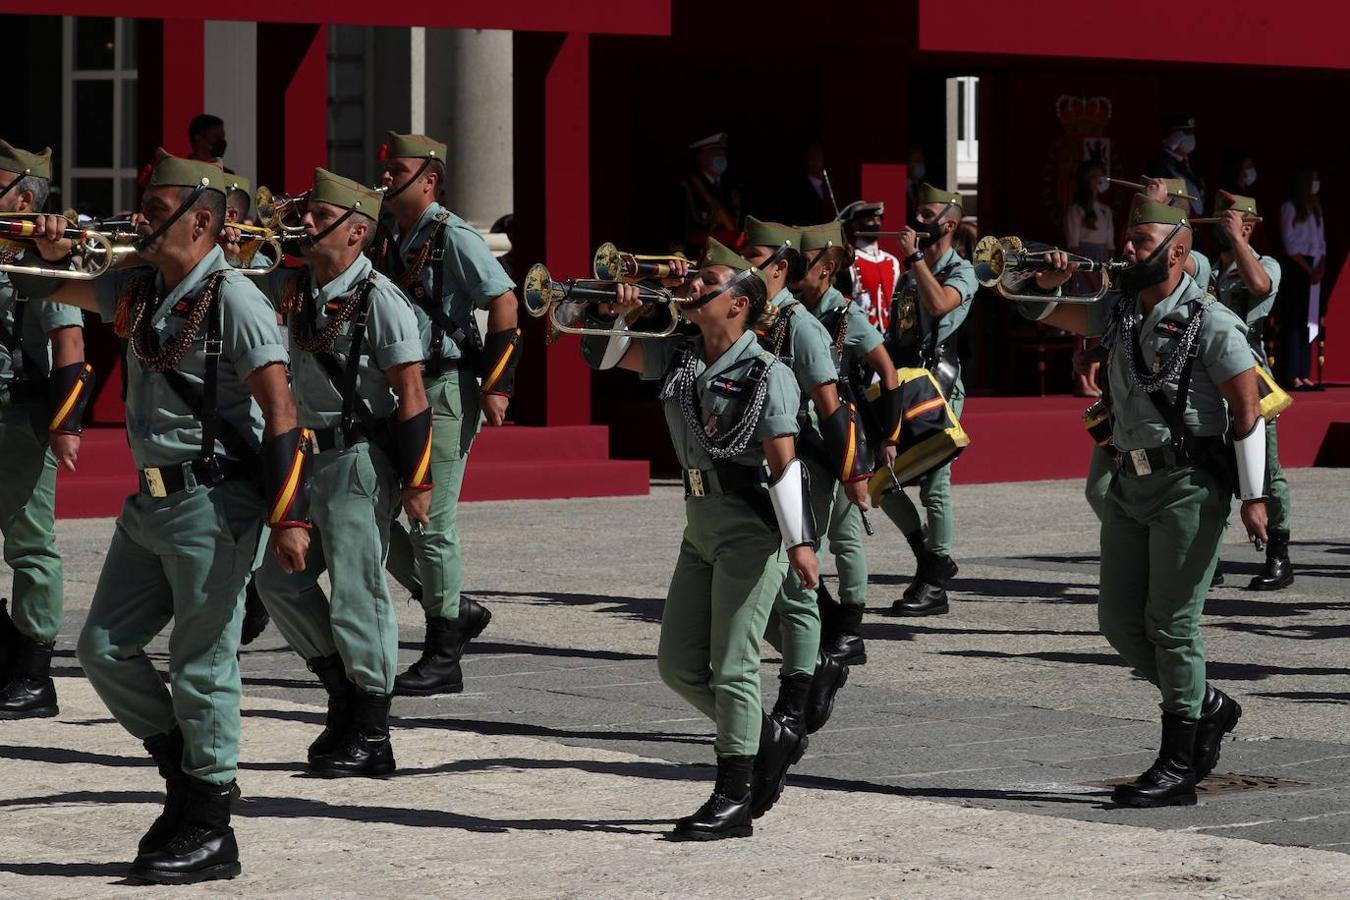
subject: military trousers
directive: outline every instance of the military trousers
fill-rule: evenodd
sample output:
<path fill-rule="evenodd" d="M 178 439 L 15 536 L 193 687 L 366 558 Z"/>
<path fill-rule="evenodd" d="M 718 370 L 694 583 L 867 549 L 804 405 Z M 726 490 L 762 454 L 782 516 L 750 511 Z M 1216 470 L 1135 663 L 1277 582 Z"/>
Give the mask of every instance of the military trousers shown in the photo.
<path fill-rule="evenodd" d="M 0 532 L 3 536 L 3 558 L 13 572 L 11 617 L 18 631 L 32 640 L 47 643 L 55 640 L 61 624 L 63 607 L 63 566 L 54 538 L 54 511 L 57 470 L 57 462 L 46 441 L 37 436 L 27 406 L 18 405 L 0 409 L 0 464 L 5 470 L 0 482 Z"/>
<path fill-rule="evenodd" d="M 666 684 L 716 724 L 715 752 L 720 756 L 754 756 L 758 751 L 762 714 L 760 682 L 760 642 L 776 595 L 783 584 L 788 565 L 777 528 L 769 526 L 745 501 L 733 495 L 712 495 L 686 499 L 687 524 L 663 611 L 658 652 L 658 670 Z"/>
<path fill-rule="evenodd" d="M 1116 469 L 1114 452 L 1094 443 L 1090 458 L 1088 474 L 1085 485 L 1085 498 L 1099 521 L 1104 521 L 1110 485 Z"/>
<path fill-rule="evenodd" d="M 868 581 L 868 566 L 864 547 L 861 511 L 848 499 L 842 485 L 836 485 L 827 535 L 829 552 L 835 557 L 838 579 L 838 599 L 844 606 L 865 607 Z"/>
<path fill-rule="evenodd" d="M 814 672 L 821 639 L 821 621 L 815 588 L 806 589 L 797 574 L 789 570 L 774 599 L 764 637 L 782 656 L 781 674 L 785 675 L 810 674 Z M 839 485 L 828 469 L 814 460 L 802 458 L 809 473 L 811 490 L 811 505 L 818 535 L 826 534 L 830 528 L 834 502 L 834 489 Z"/>
<path fill-rule="evenodd" d="M 384 570 L 391 521 L 398 508 L 401 495 L 395 471 L 382 450 L 362 442 L 342 450 L 330 449 L 313 458 L 310 489 L 312 529 L 305 569 L 294 573 L 285 572 L 273 555 L 268 558 L 254 580 L 261 599 L 287 642 L 305 659 L 340 654 L 350 680 L 367 693 L 391 695 L 397 663 L 398 625 Z M 318 582 L 323 571 L 329 572 L 332 594 L 330 599 Z"/>
<path fill-rule="evenodd" d="M 185 745 L 183 771 L 196 778 L 218 784 L 235 779 L 240 729 L 240 675 L 237 657 L 245 585 L 265 541 L 265 504 L 253 483 L 229 480 L 214 487 L 194 486 L 161 499 L 135 493 L 124 502 L 76 651 L 87 678 L 115 718 L 134 736 L 141 740 L 181 728 Z M 170 622 L 168 690 L 144 647 Z"/>
<path fill-rule="evenodd" d="M 1291 498 L 1288 483 L 1279 461 L 1278 450 L 1277 422 L 1269 422 L 1266 426 L 1266 468 L 1268 525 L 1270 529 L 1289 532 L 1291 519 Z"/>
<path fill-rule="evenodd" d="M 458 618 L 462 576 L 461 544 L 457 531 L 457 516 L 460 493 L 470 450 L 482 420 L 481 398 L 477 379 L 469 373 L 451 371 L 427 383 L 428 401 L 433 413 L 433 430 L 431 472 L 434 479 L 428 525 L 421 534 L 411 535 L 401 522 L 395 522 L 391 531 L 388 570 L 405 589 L 421 593 L 421 602 L 427 617 Z"/>
<path fill-rule="evenodd" d="M 940 555 L 950 555 L 954 526 L 952 503 L 950 462 L 927 473 L 919 481 L 919 497 L 926 514 L 927 526 L 925 545 L 930 552 Z M 881 508 L 905 536 L 911 536 L 923 528 L 917 509 L 906 492 L 897 490 L 889 492 L 883 496 Z M 948 399 L 953 413 L 959 418 L 964 406 L 964 389 L 962 383 L 958 378 Z"/>
<path fill-rule="evenodd" d="M 1198 718 L 1205 687 L 1205 656 L 1200 621 L 1231 503 L 1231 495 L 1212 474 L 1190 464 L 1138 477 L 1117 473 L 1111 482 L 1101 528 L 1099 629 L 1126 664 L 1159 688 L 1162 711 L 1193 719 Z"/>

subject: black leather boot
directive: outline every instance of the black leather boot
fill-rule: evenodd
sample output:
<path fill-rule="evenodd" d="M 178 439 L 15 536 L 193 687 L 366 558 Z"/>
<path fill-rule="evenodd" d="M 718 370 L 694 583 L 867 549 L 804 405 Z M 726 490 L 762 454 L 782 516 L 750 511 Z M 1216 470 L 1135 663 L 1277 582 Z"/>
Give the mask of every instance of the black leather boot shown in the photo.
<path fill-rule="evenodd" d="M 243 620 L 241 628 L 240 645 L 248 645 L 263 633 L 270 622 L 270 616 L 256 588 L 254 581 L 251 578 L 246 587 Z"/>
<path fill-rule="evenodd" d="M 388 720 L 391 697 L 373 694 L 354 688 L 354 703 L 352 723 L 340 744 L 329 753 L 312 758 L 309 763 L 311 773 L 326 777 L 382 777 L 394 773 L 396 766 L 389 735 Z"/>
<path fill-rule="evenodd" d="M 916 569 L 910 583 L 902 593 L 901 598 L 893 604 L 893 609 L 907 602 L 913 602 L 925 580 L 926 570 L 925 565 L 928 560 L 929 554 L 926 547 L 923 528 L 905 537 L 916 559 Z"/>
<path fill-rule="evenodd" d="M 492 612 L 470 598 L 461 596 L 459 615 L 455 620 L 439 617 L 428 617 L 422 656 L 404 673 L 395 678 L 394 696 L 428 696 L 463 692 L 463 679 L 460 660 L 467 644 L 481 633 L 491 621 Z"/>
<path fill-rule="evenodd" d="M 669 839 L 684 841 L 706 841 L 750 836 L 753 832 L 751 809 L 751 782 L 756 756 L 719 756 L 717 763 L 717 780 L 711 796 L 693 815 L 678 819 Z"/>
<path fill-rule="evenodd" d="M 140 881 L 161 884 L 190 884 L 210 880 L 235 878 L 241 871 L 237 842 L 230 826 L 230 808 L 235 783 L 212 784 L 186 775 L 187 783 L 184 789 L 186 797 L 181 822 L 175 834 L 159 849 L 138 855 L 131 867 L 129 877 Z"/>
<path fill-rule="evenodd" d="M 919 561 L 915 577 L 900 599 L 894 602 L 891 608 L 893 613 L 903 616 L 925 616 L 946 614 L 949 610 L 946 586 L 959 573 L 959 568 L 949 556 L 936 554 L 926 549 L 922 531 L 906 536 Z"/>
<path fill-rule="evenodd" d="M 1210 589 L 1223 586 L 1225 583 L 1225 579 L 1222 567 L 1222 560 L 1216 562 L 1215 570 L 1210 583 Z"/>
<path fill-rule="evenodd" d="M 1237 701 L 1207 683 L 1197 728 L 1194 755 L 1197 782 L 1211 775 L 1219 759 L 1223 736 L 1234 730 L 1242 714 L 1242 708 Z"/>
<path fill-rule="evenodd" d="M 1198 722 L 1164 712 L 1162 716 L 1162 736 L 1160 753 L 1152 766 L 1132 783 L 1116 786 L 1111 797 L 1118 805 L 1141 808 L 1180 805 L 1194 805 L 1197 801 L 1195 790 L 1197 775 L 1195 768 L 1195 751 Z"/>
<path fill-rule="evenodd" d="M 310 760 L 338 749 L 352 723 L 356 687 L 348 678 L 340 655 L 335 654 L 325 657 L 317 657 L 306 661 L 309 669 L 318 677 L 328 696 L 328 707 L 323 731 L 308 749 L 306 757 Z"/>
<path fill-rule="evenodd" d="M 860 628 L 863 612 L 863 607 L 840 604 L 830 593 L 822 581 L 816 591 L 822 620 L 821 650 L 845 666 L 864 665 L 867 660 L 865 644 L 860 634 Z"/>
<path fill-rule="evenodd" d="M 52 717 L 57 715 L 59 711 L 54 683 L 49 672 L 55 643 L 41 643 L 19 634 L 12 657 L 11 670 L 7 681 L 0 686 L 0 720 Z"/>
<path fill-rule="evenodd" d="M 179 830 L 187 800 L 187 788 L 190 778 L 183 770 L 184 739 L 180 730 L 176 727 L 172 732 L 153 736 L 142 743 L 154 760 L 158 770 L 166 785 L 165 808 L 138 843 L 138 855 L 143 856 L 163 848 Z"/>
<path fill-rule="evenodd" d="M 753 817 L 757 818 L 772 808 L 781 795 L 786 783 L 786 776 L 790 766 L 800 761 L 809 743 L 806 732 L 805 709 L 813 678 L 809 675 L 795 674 L 788 676 L 780 676 L 780 690 L 773 711 L 765 717 L 762 724 L 759 751 L 755 759 L 751 796 L 751 809 Z"/>
<path fill-rule="evenodd" d="M 9 615 L 6 598 L 0 598 L 0 684 L 6 683 L 9 679 L 12 668 L 14 654 L 20 634 Z"/>
<path fill-rule="evenodd" d="M 1248 589 L 1256 591 L 1269 591 L 1280 590 L 1294 584 L 1294 571 L 1288 556 L 1289 532 L 1285 530 L 1269 530 L 1266 551 L 1266 562 L 1264 568 L 1249 582 Z"/>
<path fill-rule="evenodd" d="M 812 679 L 805 712 L 806 734 L 813 734 L 824 726 L 832 714 L 836 693 L 846 684 L 849 673 L 849 667 L 843 664 L 836 658 L 821 650 Z"/>

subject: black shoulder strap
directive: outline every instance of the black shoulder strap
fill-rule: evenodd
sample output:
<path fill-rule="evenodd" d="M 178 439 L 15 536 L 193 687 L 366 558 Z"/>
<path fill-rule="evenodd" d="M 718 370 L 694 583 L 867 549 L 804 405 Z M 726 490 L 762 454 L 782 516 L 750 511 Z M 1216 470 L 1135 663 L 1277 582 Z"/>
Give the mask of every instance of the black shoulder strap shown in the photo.
<path fill-rule="evenodd" d="M 42 382 L 42 368 L 33 358 L 24 344 L 24 317 L 28 303 L 27 299 L 16 295 L 14 299 L 14 330 L 12 334 L 0 320 L 0 343 L 12 358 L 17 354 L 20 359 L 20 372 L 25 380 L 31 382 Z"/>
<path fill-rule="evenodd" d="M 373 278 L 369 278 L 357 289 L 361 292 L 351 331 L 351 339 L 345 366 L 340 365 L 335 355 L 330 352 L 315 353 L 329 380 L 342 398 L 341 425 L 345 439 L 353 437 L 356 418 L 360 418 L 368 437 L 374 437 L 377 421 L 367 402 L 359 397 L 357 389 L 361 352 L 369 314 L 370 298 L 375 283 Z"/>
<path fill-rule="evenodd" d="M 1185 416 L 1193 367 L 1199 354 L 1199 343 L 1198 339 L 1188 348 L 1187 357 L 1180 370 L 1174 400 L 1169 403 L 1161 387 L 1155 391 L 1146 392 L 1166 423 L 1171 435 L 1171 445 L 1180 453 L 1185 453 L 1192 437 L 1185 425 Z M 1142 371 L 1145 367 L 1137 327 L 1131 329 L 1132 352 L 1136 369 Z"/>

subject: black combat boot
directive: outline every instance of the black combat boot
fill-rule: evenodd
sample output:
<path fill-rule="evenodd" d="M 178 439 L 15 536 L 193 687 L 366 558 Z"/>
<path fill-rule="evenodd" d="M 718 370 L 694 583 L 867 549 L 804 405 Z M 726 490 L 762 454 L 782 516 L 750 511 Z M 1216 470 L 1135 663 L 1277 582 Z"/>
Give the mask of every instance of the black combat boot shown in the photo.
<path fill-rule="evenodd" d="M 773 807 L 785 787 L 788 768 L 800 760 L 808 745 L 805 717 L 806 704 L 813 678 L 809 674 L 780 675 L 780 690 L 773 711 L 763 718 L 758 754 L 755 759 L 751 798 L 751 809 L 753 817 L 757 818 Z"/>
<path fill-rule="evenodd" d="M 925 565 L 929 556 L 925 543 L 923 528 L 905 537 L 915 557 L 916 563 L 916 571 L 910 583 L 902 593 L 901 599 L 893 603 L 893 609 L 897 608 L 904 603 L 912 603 L 915 599 L 925 580 L 926 570 Z"/>
<path fill-rule="evenodd" d="M 248 645 L 263 633 L 270 622 L 270 616 L 256 588 L 254 581 L 251 578 L 246 587 L 243 622 L 242 621 L 240 645 Z"/>
<path fill-rule="evenodd" d="M 1225 585 L 1225 579 L 1222 567 L 1222 560 L 1216 562 L 1215 570 L 1209 586 L 1211 589 Z"/>
<path fill-rule="evenodd" d="M 816 590 L 822 623 L 821 650 L 845 666 L 864 665 L 867 660 L 865 644 L 860 634 L 860 628 L 863 612 L 863 607 L 841 604 L 832 596 L 822 581 Z"/>
<path fill-rule="evenodd" d="M 1113 801 L 1119 805 L 1139 808 L 1178 805 L 1194 805 L 1197 801 L 1195 790 L 1197 775 L 1195 767 L 1195 751 L 1198 722 L 1164 712 L 1162 716 L 1162 737 L 1159 755 L 1152 766 L 1132 783 L 1115 786 L 1112 795 Z"/>
<path fill-rule="evenodd" d="M 849 667 L 843 664 L 836 658 L 822 650 L 818 657 L 817 665 L 812 678 L 805 714 L 806 734 L 813 734 L 824 726 L 832 714 L 836 693 L 846 684 L 849 673 Z"/>
<path fill-rule="evenodd" d="M 0 686 L 0 720 L 52 717 L 59 713 L 55 688 L 50 672 L 54 643 L 41 643 L 19 634 L 13 654 L 8 680 Z"/>
<path fill-rule="evenodd" d="M 230 809 L 235 790 L 234 782 L 216 785 L 185 775 L 189 779 L 184 789 L 186 796 L 181 823 L 175 834 L 160 849 L 138 855 L 128 874 L 133 880 L 160 884 L 191 884 L 209 880 L 235 878 L 241 871 L 237 842 L 230 824 Z"/>
<path fill-rule="evenodd" d="M 949 556 L 936 554 L 926 548 L 922 531 L 906 536 L 919 561 L 914 579 L 898 601 L 892 604 L 892 613 L 903 616 L 925 616 L 946 614 L 949 610 L 946 587 L 959 572 L 959 568 Z"/>
<path fill-rule="evenodd" d="M 1288 556 L 1289 531 L 1272 529 L 1268 533 L 1265 567 L 1249 582 L 1248 589 L 1256 591 L 1269 591 L 1280 590 L 1294 584 L 1294 571 Z"/>
<path fill-rule="evenodd" d="M 13 658 L 20 634 L 9 615 L 6 598 L 0 598 L 0 684 L 7 683 L 12 669 Z"/>
<path fill-rule="evenodd" d="M 307 660 L 307 666 L 319 679 L 328 694 L 328 707 L 323 730 L 315 741 L 308 748 L 307 757 L 311 762 L 317 757 L 337 750 L 344 740 L 346 734 L 352 723 L 356 687 L 348 678 L 340 655 L 335 654 Z"/>
<path fill-rule="evenodd" d="M 382 777 L 394 773 L 396 766 L 389 735 L 388 720 L 391 696 L 368 693 L 354 687 L 354 702 L 352 722 L 341 743 L 329 753 L 312 758 L 309 763 L 311 773 L 326 777 Z"/>
<path fill-rule="evenodd" d="M 677 820 L 674 829 L 669 836 L 671 840 L 690 841 L 705 841 L 752 836 L 753 830 L 751 807 L 751 782 L 756 756 L 718 756 L 716 784 L 710 797 L 694 814 Z"/>
<path fill-rule="evenodd" d="M 463 679 L 460 661 L 467 644 L 486 628 L 492 617 L 491 611 L 469 598 L 461 596 L 459 615 L 453 620 L 442 617 L 428 617 L 422 656 L 404 673 L 395 678 L 394 696 L 428 696 L 463 692 Z"/>
<path fill-rule="evenodd" d="M 180 729 L 176 728 L 171 732 L 153 736 L 142 742 L 154 761 L 166 785 L 166 795 L 164 809 L 139 842 L 137 855 L 142 856 L 162 849 L 179 830 L 187 801 L 187 789 L 190 778 L 183 770 L 184 740 Z"/>
<path fill-rule="evenodd" d="M 1219 759 L 1223 736 L 1234 730 L 1242 714 L 1242 708 L 1235 700 L 1207 683 L 1196 733 L 1194 756 L 1197 782 L 1211 775 Z"/>

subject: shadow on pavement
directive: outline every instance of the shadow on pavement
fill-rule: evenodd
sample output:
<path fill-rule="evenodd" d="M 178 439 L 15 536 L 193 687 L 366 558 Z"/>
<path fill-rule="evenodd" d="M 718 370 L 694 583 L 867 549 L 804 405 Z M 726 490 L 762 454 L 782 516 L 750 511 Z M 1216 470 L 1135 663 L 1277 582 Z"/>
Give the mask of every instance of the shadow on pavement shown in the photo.
<path fill-rule="evenodd" d="M 1304 667 L 1290 667 L 1207 660 L 1206 667 L 1208 676 L 1215 680 L 1254 681 L 1277 676 L 1350 676 L 1350 668 Z M 942 655 L 981 658 L 1023 659 L 1076 664 L 1099 665 L 1123 668 L 1125 664 L 1115 655 L 1103 653 L 1052 651 L 1013 653 L 988 650 L 945 650 L 939 651 Z"/>
<path fill-rule="evenodd" d="M 130 864 L 126 861 L 103 863 L 20 863 L 0 862 L 0 872 L 35 877 L 53 876 L 60 877 L 118 877 L 126 875 Z"/>

